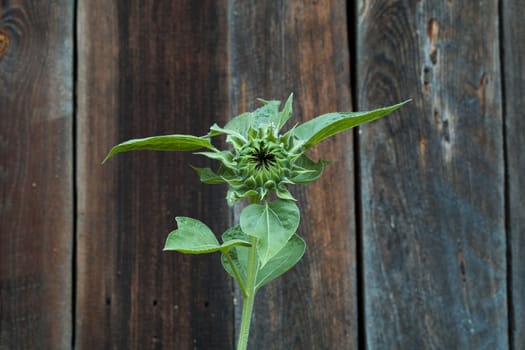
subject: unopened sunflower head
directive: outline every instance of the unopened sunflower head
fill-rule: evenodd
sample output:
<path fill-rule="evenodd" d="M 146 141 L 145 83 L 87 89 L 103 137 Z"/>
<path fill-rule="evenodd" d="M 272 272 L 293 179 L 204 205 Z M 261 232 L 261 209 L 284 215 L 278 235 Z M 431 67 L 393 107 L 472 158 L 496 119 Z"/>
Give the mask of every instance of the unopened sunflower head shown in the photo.
<path fill-rule="evenodd" d="M 273 192 L 278 198 L 292 200 L 294 199 L 287 187 L 292 184 L 308 182 L 306 178 L 311 179 L 319 177 L 325 162 L 316 163 L 307 159 L 304 153 L 306 149 L 303 141 L 295 137 L 293 129 L 282 135 L 278 132 L 291 114 L 291 95 L 282 112 L 278 110 L 279 101 L 263 101 L 263 106 L 253 112 L 245 113 L 235 118 L 223 128 L 214 125 L 211 129 L 210 135 L 226 134 L 226 142 L 232 146 L 230 151 L 206 152 L 199 153 L 222 161 L 221 167 L 215 172 L 208 168 L 195 168 L 203 182 L 212 183 L 226 182 L 230 185 L 226 197 L 230 206 L 239 200 L 247 198 L 259 201 L 264 200 Z"/>
<path fill-rule="evenodd" d="M 316 162 L 310 159 L 305 153 L 309 148 L 339 133 L 364 123 L 378 119 L 393 112 L 408 101 L 387 107 L 365 112 L 339 112 L 324 114 L 292 128 L 282 135 L 280 131 L 291 116 L 293 94 L 291 94 L 282 110 L 278 110 L 281 102 L 261 100 L 262 106 L 254 111 L 244 113 L 235 117 L 223 127 L 213 125 L 208 134 L 203 136 L 183 135 L 178 134 L 135 139 L 124 142 L 112 148 L 104 161 L 118 153 L 134 150 L 187 151 L 208 150 L 196 153 L 222 162 L 216 171 L 209 168 L 195 168 L 202 182 L 209 184 L 228 184 L 227 200 L 230 205 L 245 198 L 255 201 L 264 201 L 272 192 L 281 199 L 294 200 L 287 187 L 292 184 L 306 183 L 316 180 L 322 173 L 327 162 L 322 159 Z M 211 144 L 212 137 L 226 135 L 226 142 L 232 146 L 227 150 L 220 150 Z"/>
<path fill-rule="evenodd" d="M 256 129 L 252 127 L 248 130 L 248 136 L 243 143 L 231 141 L 235 136 L 229 138 L 232 145 L 234 154 L 233 160 L 235 166 L 230 169 L 233 176 L 229 182 L 231 186 L 227 195 L 227 199 L 230 205 L 243 198 L 256 197 L 259 201 L 265 199 L 267 195 L 273 192 L 281 199 L 293 199 L 286 186 L 294 183 L 293 179 L 300 174 L 308 171 L 297 164 L 297 159 L 302 155 L 303 150 L 298 141 L 288 135 L 278 135 L 274 124 L 260 126 Z"/>

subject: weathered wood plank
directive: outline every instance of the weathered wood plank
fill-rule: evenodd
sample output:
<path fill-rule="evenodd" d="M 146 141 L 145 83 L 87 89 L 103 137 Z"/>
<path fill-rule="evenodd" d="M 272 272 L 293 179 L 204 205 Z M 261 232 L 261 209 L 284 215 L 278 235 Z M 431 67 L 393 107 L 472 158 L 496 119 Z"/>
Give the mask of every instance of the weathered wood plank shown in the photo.
<path fill-rule="evenodd" d="M 525 344 L 525 265 L 522 260 L 525 255 L 525 177 L 525 152 L 525 100 L 522 95 L 525 90 L 525 45 L 524 41 L 525 31 L 520 14 L 525 5 L 525 1 L 502 1 L 503 47 L 503 76 L 505 92 L 505 106 L 506 148 L 508 188 L 508 202 L 509 234 L 511 273 L 511 299 L 510 320 L 512 345 L 515 350 L 521 349 Z"/>
<path fill-rule="evenodd" d="M 73 1 L 36 2 L 35 1 L 3 1 L 0 5 L 0 349 L 65 349 L 71 347 L 72 278 L 73 196 L 72 152 L 73 86 Z"/>
<path fill-rule="evenodd" d="M 497 0 L 470 2 L 414 1 L 359 1 L 358 58 L 358 108 L 367 109 L 409 98 L 415 100 L 399 112 L 383 121 L 362 128 L 360 143 L 366 333 L 367 347 L 373 349 L 505 349 L 508 345 L 503 150 Z"/>
<path fill-rule="evenodd" d="M 337 161 L 327 168 L 321 181 L 295 190 L 302 213 L 299 234 L 306 238 L 308 248 L 304 258 L 294 269 L 258 293 L 249 346 L 254 349 L 348 349 L 357 347 L 357 326 L 353 176 L 352 137 L 347 134 L 318 146 L 312 154 L 316 158 L 321 156 Z M 295 92 L 293 124 L 330 111 L 351 109 L 348 42 L 347 37 L 346 9 L 344 1 L 321 1 L 307 2 L 294 0 L 277 2 L 251 1 L 232 1 L 231 34 L 232 113 L 237 114 L 257 107 L 256 97 L 285 100 L 290 92 Z"/>
<path fill-rule="evenodd" d="M 228 115 L 227 74 L 227 7 L 223 1 L 86 1 L 79 1 L 78 185 L 79 189 L 77 345 L 79 349 L 195 349 L 227 349 L 233 346 L 233 304 L 231 280 L 221 268 L 218 255 L 201 257 L 162 252 L 166 236 L 175 226 L 174 216 L 191 216 L 203 220 L 219 233 L 228 225 L 229 211 L 224 201 L 225 188 L 202 185 L 188 163 L 199 165 L 200 158 L 186 154 L 146 152 L 120 155 L 101 167 L 100 162 L 112 145 L 125 139 L 159 134 L 178 133 L 205 134 L 212 122 L 224 123 Z"/>

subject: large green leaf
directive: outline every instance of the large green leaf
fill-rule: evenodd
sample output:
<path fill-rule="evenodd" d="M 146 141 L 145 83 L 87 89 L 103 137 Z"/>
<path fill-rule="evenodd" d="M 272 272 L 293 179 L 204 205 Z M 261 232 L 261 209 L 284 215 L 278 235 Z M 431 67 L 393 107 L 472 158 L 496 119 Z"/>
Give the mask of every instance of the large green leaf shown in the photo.
<path fill-rule="evenodd" d="M 210 228 L 199 220 L 187 217 L 176 217 L 178 228 L 169 234 L 164 249 L 167 251 L 172 250 L 188 254 L 202 254 L 220 251 L 226 252 L 236 246 L 251 246 L 250 242 L 240 239 L 232 239 L 220 245 Z"/>
<path fill-rule="evenodd" d="M 258 289 L 267 284 L 288 271 L 302 258 L 306 248 L 306 243 L 301 237 L 296 234 L 294 234 L 283 248 L 265 264 L 263 268 L 259 270 L 257 277 L 256 288 Z"/>
<path fill-rule="evenodd" d="M 256 283 L 257 290 L 285 273 L 299 261 L 305 252 L 306 245 L 303 239 L 296 234 L 294 234 L 283 248 L 262 267 L 258 271 Z M 249 249 L 242 246 L 237 246 L 222 255 L 221 260 L 223 267 L 232 277 L 237 278 L 225 254 L 229 255 L 233 264 L 238 272 L 242 282 L 245 286 L 246 282 L 248 259 Z M 240 227 L 236 226 L 226 231 L 222 237 L 225 243 L 237 240 L 246 241 L 250 238 L 243 233 Z"/>
<path fill-rule="evenodd" d="M 210 142 L 209 137 L 203 136 L 204 137 L 199 137 L 191 135 L 162 135 L 164 136 L 159 136 L 137 139 L 132 139 L 121 143 L 113 147 L 103 161 L 104 162 L 114 155 L 120 153 L 129 151 L 140 150 L 171 151 L 192 151 L 205 148 L 214 149 Z"/>
<path fill-rule="evenodd" d="M 258 238 L 257 245 L 257 250 L 260 261 L 263 266 L 285 246 L 298 227 L 300 218 L 299 210 L 297 206 L 293 201 L 279 199 L 269 203 L 267 202 L 261 205 L 259 204 L 252 204 L 243 209 L 240 216 L 240 226 L 243 232 L 247 234 Z"/>
<path fill-rule="evenodd" d="M 165 245 L 164 250 L 173 250 L 189 254 L 199 254 L 215 252 L 220 249 L 220 245 L 210 228 L 199 220 L 187 217 L 177 217 L 176 219 L 178 228 L 169 234 Z"/>
<path fill-rule="evenodd" d="M 391 106 L 377 109 L 370 111 L 342 113 L 331 113 L 319 116 L 298 126 L 294 132 L 295 136 L 304 142 L 305 148 L 308 148 L 332 136 L 349 129 L 362 124 L 368 122 L 378 119 L 387 115 L 399 108 L 410 100 Z"/>

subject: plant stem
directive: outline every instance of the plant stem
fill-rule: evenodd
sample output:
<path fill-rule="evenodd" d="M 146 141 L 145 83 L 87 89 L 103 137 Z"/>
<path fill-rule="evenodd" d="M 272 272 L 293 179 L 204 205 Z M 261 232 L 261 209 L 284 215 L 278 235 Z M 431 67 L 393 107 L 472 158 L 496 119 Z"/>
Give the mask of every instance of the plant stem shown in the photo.
<path fill-rule="evenodd" d="M 249 250 L 247 273 L 246 297 L 244 297 L 243 304 L 240 333 L 239 334 L 237 350 L 246 350 L 247 348 L 250 326 L 251 321 L 256 290 L 256 281 L 258 269 L 258 260 L 256 248 L 257 238 L 252 236 L 251 235 L 250 240 L 252 244 Z"/>
<path fill-rule="evenodd" d="M 246 288 L 234 263 L 233 260 L 230 255 L 229 252 L 225 252 L 224 254 L 228 262 L 231 267 L 242 293 L 244 299 L 247 297 Z"/>

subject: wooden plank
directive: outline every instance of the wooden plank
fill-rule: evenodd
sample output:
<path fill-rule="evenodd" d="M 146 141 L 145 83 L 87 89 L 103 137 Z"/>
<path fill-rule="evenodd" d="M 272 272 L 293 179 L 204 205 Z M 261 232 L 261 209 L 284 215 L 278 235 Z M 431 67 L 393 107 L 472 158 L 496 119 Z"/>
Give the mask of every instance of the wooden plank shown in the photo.
<path fill-rule="evenodd" d="M 361 169 L 366 338 L 368 349 L 507 349 L 508 345 L 503 147 L 499 60 L 498 7 L 495 0 L 473 2 L 411 1 L 373 1 L 359 1 L 358 54 L 358 107 L 363 110 L 413 97 L 413 102 L 386 120 L 363 127 L 359 142 Z"/>
<path fill-rule="evenodd" d="M 79 204 L 78 251 L 77 349 L 151 349 L 227 349 L 233 346 L 233 304 L 231 280 L 222 269 L 218 255 L 201 257 L 162 252 L 166 236 L 175 226 L 174 216 L 191 216 L 203 220 L 219 233 L 228 226 L 229 211 L 224 201 L 225 188 L 202 185 L 188 164 L 205 165 L 199 157 L 186 154 L 145 152 L 120 155 L 101 167 L 100 162 L 113 144 L 126 139 L 160 134 L 177 133 L 205 134 L 213 122 L 224 123 L 228 115 L 227 74 L 227 13 L 224 1 L 85 1 L 79 2 L 78 171 Z"/>
<path fill-rule="evenodd" d="M 511 277 L 510 292 L 511 298 L 510 318 L 512 349 L 519 350 L 525 343 L 525 265 L 522 258 L 525 254 L 525 181 L 525 156 L 523 151 L 525 147 L 525 101 L 522 96 L 525 89 L 525 45 L 523 41 L 525 33 L 519 13 L 525 7 L 525 1 L 502 1 L 503 47 L 503 74 L 505 97 L 506 156 L 507 162 L 508 196 L 508 233 L 510 248 Z"/>
<path fill-rule="evenodd" d="M 72 302 L 71 275 L 73 224 L 72 149 L 73 92 L 73 1 L 36 2 L 19 0 L 0 3 L 0 349 L 65 349 L 71 347 L 72 328 L 71 323 Z"/>
<path fill-rule="evenodd" d="M 348 349 L 357 347 L 357 324 L 353 177 L 352 136 L 348 133 L 318 146 L 312 153 L 314 158 L 323 157 L 337 161 L 328 167 L 320 182 L 295 189 L 295 194 L 302 212 L 299 234 L 306 239 L 308 246 L 304 259 L 292 270 L 260 291 L 257 296 L 249 347 L 255 349 Z M 321 1 L 307 2 L 294 0 L 285 2 L 233 1 L 231 9 L 231 35 L 232 113 L 237 114 L 257 107 L 256 97 L 285 100 L 290 92 L 295 92 L 294 113 L 291 125 L 330 111 L 351 109 L 349 63 L 345 1 Z"/>

